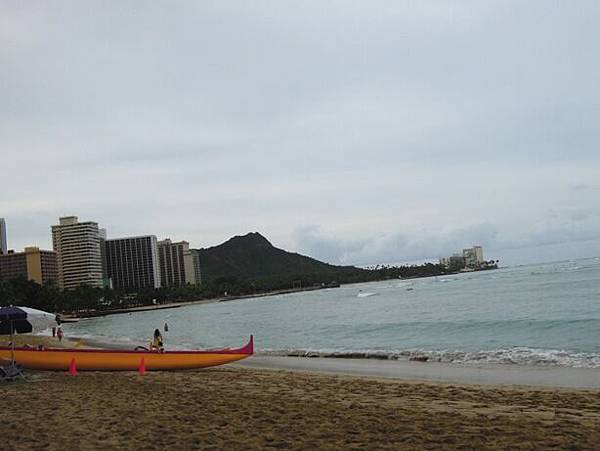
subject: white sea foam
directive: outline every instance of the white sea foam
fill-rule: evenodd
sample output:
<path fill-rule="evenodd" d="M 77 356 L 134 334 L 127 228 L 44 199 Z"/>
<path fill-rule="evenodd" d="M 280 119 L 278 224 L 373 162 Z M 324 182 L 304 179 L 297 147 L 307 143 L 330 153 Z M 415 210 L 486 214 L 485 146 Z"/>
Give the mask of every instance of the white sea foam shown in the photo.
<path fill-rule="evenodd" d="M 466 365 L 499 364 L 510 364 L 526 366 L 551 366 L 589 368 L 600 368 L 600 355 L 596 354 L 576 353 L 560 350 L 549 350 L 521 347 L 517 348 L 467 352 L 466 351 L 409 349 L 392 351 L 376 350 L 345 350 L 323 349 L 314 350 L 292 349 L 283 350 L 265 349 L 257 353 L 264 355 L 301 357 L 316 358 L 342 358 L 392 360 L 403 360 L 426 361 Z"/>

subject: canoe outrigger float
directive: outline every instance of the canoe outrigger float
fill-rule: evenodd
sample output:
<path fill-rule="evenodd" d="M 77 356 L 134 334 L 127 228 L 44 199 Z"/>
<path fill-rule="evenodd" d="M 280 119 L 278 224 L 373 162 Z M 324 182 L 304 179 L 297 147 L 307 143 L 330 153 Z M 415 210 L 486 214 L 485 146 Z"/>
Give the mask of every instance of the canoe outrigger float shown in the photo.
<path fill-rule="evenodd" d="M 195 351 L 167 351 L 161 352 L 142 350 L 129 351 L 123 350 L 49 348 L 41 350 L 34 348 L 14 348 L 16 362 L 26 368 L 45 370 L 68 370 L 74 358 L 78 370 L 109 371 L 133 371 L 139 369 L 143 359 L 146 370 L 170 370 L 203 368 L 225 364 L 246 358 L 253 354 L 253 336 L 250 336 L 249 342 L 241 348 L 228 348 L 215 350 Z M 11 360 L 11 347 L 0 347 L 0 360 Z"/>

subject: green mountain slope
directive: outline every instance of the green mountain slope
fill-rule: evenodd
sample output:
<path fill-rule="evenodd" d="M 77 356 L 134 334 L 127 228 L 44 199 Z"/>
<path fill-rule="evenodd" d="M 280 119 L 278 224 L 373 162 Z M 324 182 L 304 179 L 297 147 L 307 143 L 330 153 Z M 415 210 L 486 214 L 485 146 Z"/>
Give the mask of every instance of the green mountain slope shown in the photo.
<path fill-rule="evenodd" d="M 306 283 L 327 283 L 332 281 L 347 282 L 365 280 L 369 279 L 369 271 L 351 266 L 336 266 L 327 264 L 306 256 L 276 248 L 264 237 L 260 234 L 255 232 L 242 236 L 237 236 L 218 246 L 199 250 L 202 270 L 203 280 L 208 281 L 224 278 L 243 280 L 259 280 L 269 278 L 276 278 L 280 280 L 302 279 Z"/>

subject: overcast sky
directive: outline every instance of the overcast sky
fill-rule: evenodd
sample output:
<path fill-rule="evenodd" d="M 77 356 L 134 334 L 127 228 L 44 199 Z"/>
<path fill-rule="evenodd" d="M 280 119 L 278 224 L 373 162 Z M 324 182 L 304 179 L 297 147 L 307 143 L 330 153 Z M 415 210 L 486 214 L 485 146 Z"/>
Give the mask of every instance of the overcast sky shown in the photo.
<path fill-rule="evenodd" d="M 391 1 L 387 2 L 309 1 L 24 2 L 3 0 L 0 4 L 0 215 L 6 219 L 11 249 L 31 245 L 50 248 L 50 226 L 65 214 L 96 221 L 113 237 L 147 234 L 188 240 L 194 247 L 210 247 L 236 235 L 258 230 L 276 245 L 334 263 L 361 265 L 435 258 L 474 244 L 483 244 L 485 254 L 511 264 L 600 255 L 600 1 Z"/>

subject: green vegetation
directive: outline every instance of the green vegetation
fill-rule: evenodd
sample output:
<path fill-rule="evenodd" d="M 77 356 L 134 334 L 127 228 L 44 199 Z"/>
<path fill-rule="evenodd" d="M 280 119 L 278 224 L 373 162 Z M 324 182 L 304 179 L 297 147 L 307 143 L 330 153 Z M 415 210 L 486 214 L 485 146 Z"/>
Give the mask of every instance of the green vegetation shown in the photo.
<path fill-rule="evenodd" d="M 218 246 L 199 250 L 203 274 L 202 286 L 184 286 L 144 290 L 134 295 L 123 293 L 117 290 L 103 289 L 82 286 L 74 290 L 62 291 L 53 286 L 42 286 L 24 279 L 0 280 L 0 305 L 21 305 L 55 312 L 76 313 L 110 310 L 148 305 L 190 301 L 228 296 L 247 296 L 284 290 L 298 289 L 391 279 L 435 276 L 450 273 L 444 266 L 430 263 L 408 266 L 379 266 L 368 269 L 346 266 L 330 265 L 308 257 L 276 248 L 259 233 L 252 233 L 236 237 Z"/>
<path fill-rule="evenodd" d="M 203 276 L 203 280 L 210 282 L 225 278 L 240 281 L 249 280 L 255 283 L 259 283 L 266 280 L 271 288 L 278 289 L 290 286 L 291 281 L 301 279 L 309 284 L 336 281 L 346 283 L 368 280 L 369 271 L 351 266 L 334 266 L 303 255 L 289 252 L 274 247 L 268 240 L 258 233 L 250 233 L 244 236 L 237 236 L 218 246 L 200 250 L 200 258 Z"/>

